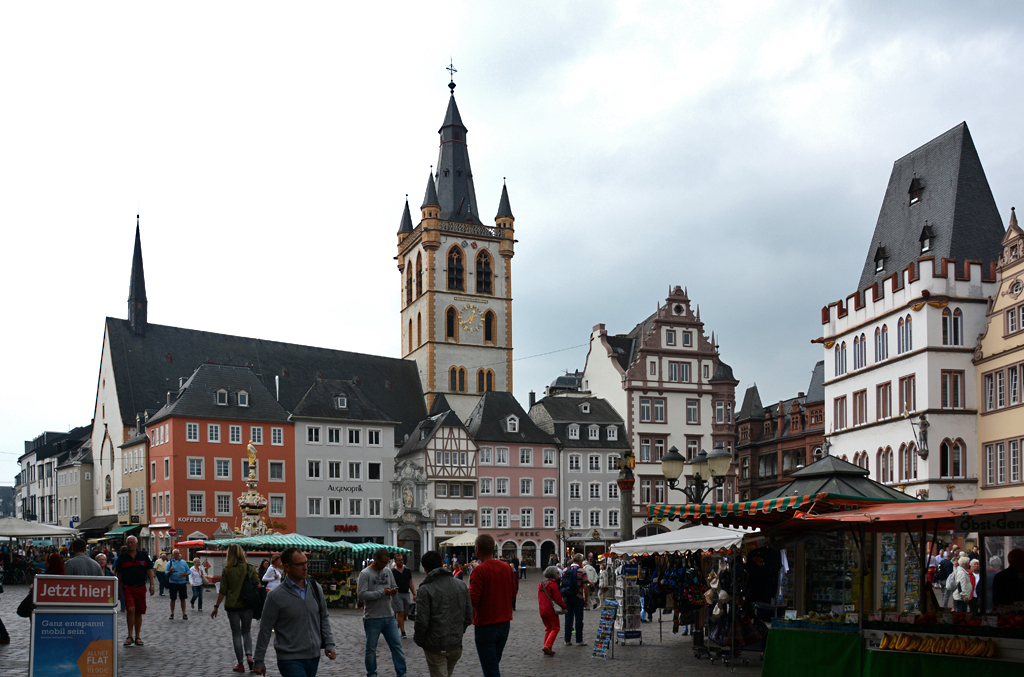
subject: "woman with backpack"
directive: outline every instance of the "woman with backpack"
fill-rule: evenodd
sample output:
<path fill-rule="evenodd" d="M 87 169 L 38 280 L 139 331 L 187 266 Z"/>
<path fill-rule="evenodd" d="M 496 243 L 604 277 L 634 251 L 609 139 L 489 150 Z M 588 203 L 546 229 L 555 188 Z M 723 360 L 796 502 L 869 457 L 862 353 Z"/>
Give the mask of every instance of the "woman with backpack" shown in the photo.
<path fill-rule="evenodd" d="M 260 581 L 256 568 L 247 562 L 245 554 L 240 545 L 232 544 L 227 548 L 226 563 L 221 576 L 218 596 L 210 617 L 216 619 L 220 605 L 224 603 L 231 629 L 233 645 L 237 661 L 234 672 L 246 672 L 243 663 L 243 652 L 251 672 L 253 668 L 251 626 L 254 611 L 252 607 L 258 605 Z M 256 594 L 256 601 L 249 600 L 248 605 L 244 597 L 252 594 Z M 250 592 L 243 596 L 243 590 L 248 587 Z M 245 586 L 247 580 L 252 586 Z"/>
<path fill-rule="evenodd" d="M 566 612 L 566 605 L 559 589 L 559 573 L 556 566 L 548 566 L 544 572 L 544 578 L 538 589 L 538 598 L 540 615 L 545 627 L 544 643 L 542 650 L 545 655 L 554 656 L 553 645 L 560 631 L 560 623 L 558 616 Z"/>

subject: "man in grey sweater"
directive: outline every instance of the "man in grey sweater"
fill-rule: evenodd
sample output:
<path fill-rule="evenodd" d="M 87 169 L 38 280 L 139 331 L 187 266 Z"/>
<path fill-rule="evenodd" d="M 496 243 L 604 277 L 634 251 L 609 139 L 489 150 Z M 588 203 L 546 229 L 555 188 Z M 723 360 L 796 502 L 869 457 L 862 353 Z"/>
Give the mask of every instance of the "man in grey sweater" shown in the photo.
<path fill-rule="evenodd" d="M 86 551 L 87 543 L 81 539 L 76 539 L 71 543 L 72 556 L 65 564 L 65 574 L 75 576 L 103 576 L 104 574 L 102 569 L 96 561 L 86 555 Z"/>
<path fill-rule="evenodd" d="M 403 677 L 406 673 L 406 664 L 399 631 L 392 607 L 392 599 L 399 591 L 388 565 L 390 558 L 386 549 L 380 547 L 374 554 L 374 561 L 360 572 L 357 584 L 357 600 L 364 604 L 364 617 L 363 621 L 366 638 L 365 657 L 365 666 L 368 677 L 377 677 L 377 663 L 376 652 L 379 639 L 382 633 L 390 649 L 397 677 Z"/>
<path fill-rule="evenodd" d="M 284 677 L 314 677 L 317 672 L 321 648 L 330 660 L 336 659 L 335 645 L 326 603 L 320 586 L 312 579 L 307 577 L 307 558 L 299 548 L 287 548 L 280 554 L 286 576 L 281 584 L 267 596 L 260 623 L 260 629 L 253 657 L 253 673 L 260 675 L 266 675 L 265 657 L 272 630 L 275 636 L 274 645 L 277 656 L 278 669 Z"/>

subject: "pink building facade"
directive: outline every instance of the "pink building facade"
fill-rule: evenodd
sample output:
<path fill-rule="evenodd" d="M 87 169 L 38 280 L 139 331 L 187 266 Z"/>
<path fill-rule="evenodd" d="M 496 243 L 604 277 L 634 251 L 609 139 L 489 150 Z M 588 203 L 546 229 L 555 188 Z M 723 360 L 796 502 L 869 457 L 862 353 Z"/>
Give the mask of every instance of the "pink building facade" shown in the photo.
<path fill-rule="evenodd" d="M 479 532 L 493 535 L 503 558 L 517 557 L 527 567 L 543 567 L 557 551 L 559 519 L 558 452 L 555 439 L 536 425 L 510 393 L 492 391 L 485 394 L 468 418 L 467 428 L 478 446 L 477 457 Z"/>

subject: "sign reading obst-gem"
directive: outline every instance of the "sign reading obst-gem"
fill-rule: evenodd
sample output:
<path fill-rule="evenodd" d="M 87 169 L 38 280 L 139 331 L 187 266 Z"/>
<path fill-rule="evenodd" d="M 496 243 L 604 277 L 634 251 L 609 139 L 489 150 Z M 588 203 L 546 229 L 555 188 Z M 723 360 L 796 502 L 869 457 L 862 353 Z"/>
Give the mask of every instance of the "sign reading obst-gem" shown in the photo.
<path fill-rule="evenodd" d="M 117 599 L 116 588 L 117 579 L 113 577 L 106 577 L 44 576 L 36 576 L 33 592 L 35 605 L 40 606 L 93 606 L 114 605 Z"/>

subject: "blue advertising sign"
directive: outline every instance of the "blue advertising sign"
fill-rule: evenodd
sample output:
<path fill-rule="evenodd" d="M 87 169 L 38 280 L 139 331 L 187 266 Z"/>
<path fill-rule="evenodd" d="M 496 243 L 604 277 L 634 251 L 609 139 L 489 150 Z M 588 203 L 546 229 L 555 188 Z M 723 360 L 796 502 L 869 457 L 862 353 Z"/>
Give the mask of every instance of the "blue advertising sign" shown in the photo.
<path fill-rule="evenodd" d="M 51 608 L 35 610 L 33 617 L 30 644 L 30 677 L 114 677 L 116 673 L 116 614 L 112 611 L 92 611 Z"/>

